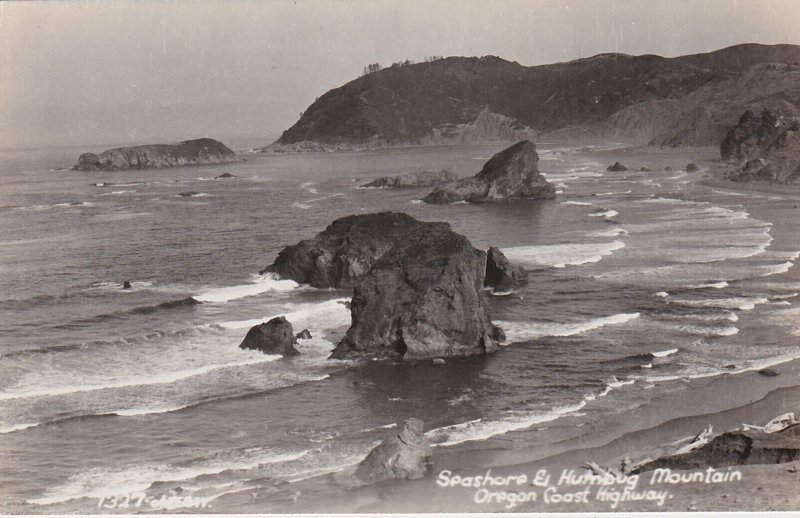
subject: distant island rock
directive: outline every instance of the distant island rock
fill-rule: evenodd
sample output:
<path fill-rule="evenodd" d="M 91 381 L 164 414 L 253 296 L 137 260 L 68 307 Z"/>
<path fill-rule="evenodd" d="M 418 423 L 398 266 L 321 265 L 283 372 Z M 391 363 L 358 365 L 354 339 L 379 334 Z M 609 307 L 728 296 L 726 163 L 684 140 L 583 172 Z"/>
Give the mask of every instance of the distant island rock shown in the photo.
<path fill-rule="evenodd" d="M 367 272 L 355 282 L 351 310 L 352 323 L 343 340 L 338 344 L 330 358 L 348 359 L 369 357 L 413 359 L 493 353 L 504 338 L 502 330 L 492 325 L 482 291 L 486 269 L 486 254 L 472 246 L 467 238 L 454 232 L 445 223 L 419 223 L 371 266 Z"/>
<path fill-rule="evenodd" d="M 533 138 L 543 132 L 570 132 L 584 136 L 639 138 L 659 146 L 716 145 L 744 110 L 762 106 L 797 113 L 800 106 L 800 45 L 741 44 L 712 52 L 668 58 L 652 55 L 602 54 L 569 62 L 529 67 L 497 57 L 450 57 L 414 64 L 403 62 L 368 73 L 322 95 L 304 111 L 296 123 L 284 131 L 279 140 L 261 151 L 310 151 L 372 148 L 386 146 L 521 140 Z"/>
<path fill-rule="evenodd" d="M 217 140 L 206 138 L 187 140 L 174 145 L 160 144 L 115 148 L 107 150 L 99 154 L 85 153 L 80 156 L 78 163 L 71 169 L 82 171 L 144 169 L 201 165 L 237 162 L 241 161 L 232 150 Z"/>
<path fill-rule="evenodd" d="M 728 172 L 727 176 L 730 180 L 740 182 L 767 182 L 785 184 L 800 184 L 800 121 L 794 118 L 783 116 L 766 108 L 758 117 L 749 109 L 740 118 L 738 123 L 728 131 L 720 147 L 721 159 L 739 164 L 736 168 Z"/>
<path fill-rule="evenodd" d="M 534 143 L 525 139 L 497 153 L 485 164 L 480 172 L 473 177 L 461 179 L 440 186 L 422 200 L 427 203 L 450 203 L 458 201 L 477 202 L 496 201 L 514 199 L 555 198 L 555 189 L 538 171 L 538 156 Z"/>
<path fill-rule="evenodd" d="M 384 188 L 407 188 L 436 186 L 459 179 L 456 174 L 448 169 L 443 169 L 439 171 L 428 171 L 416 172 L 395 176 L 378 178 L 362 186 L 367 188 L 371 187 Z"/>

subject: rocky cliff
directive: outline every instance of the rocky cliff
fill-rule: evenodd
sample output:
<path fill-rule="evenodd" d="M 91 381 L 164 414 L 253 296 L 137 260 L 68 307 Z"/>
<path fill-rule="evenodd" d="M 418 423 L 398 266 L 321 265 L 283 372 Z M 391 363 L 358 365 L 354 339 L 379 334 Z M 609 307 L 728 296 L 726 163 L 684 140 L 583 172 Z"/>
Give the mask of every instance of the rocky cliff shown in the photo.
<path fill-rule="evenodd" d="M 555 198 L 555 188 L 545 180 L 538 170 L 538 156 L 534 143 L 526 139 L 495 154 L 483 167 L 477 175 L 441 185 L 422 200 L 427 203 L 450 203 L 458 201 L 479 202 L 527 198 Z"/>
<path fill-rule="evenodd" d="M 727 177 L 734 181 L 760 181 L 787 184 L 800 184 L 800 120 L 765 109 L 759 116 L 748 110 L 740 118 L 737 124 L 727 132 L 720 147 L 721 158 L 739 165 L 727 173 Z"/>
<path fill-rule="evenodd" d="M 564 63 L 527 67 L 492 56 L 477 58 L 451 57 L 430 62 L 386 68 L 354 80 L 321 96 L 306 110 L 296 124 L 284 132 L 275 147 L 294 149 L 329 149 L 391 145 L 494 140 L 520 140 L 541 132 L 579 126 L 584 133 L 644 138 L 660 145 L 715 144 L 745 108 L 769 107 L 795 111 L 800 104 L 800 46 L 790 45 L 768 45 L 744 44 L 708 53 L 670 58 L 648 55 L 605 54 Z"/>
<path fill-rule="evenodd" d="M 146 169 L 236 162 L 240 160 L 233 151 L 219 141 L 207 138 L 188 140 L 172 145 L 161 144 L 116 148 L 107 150 L 99 154 L 89 153 L 82 154 L 73 169 L 83 171 L 106 170 Z"/>

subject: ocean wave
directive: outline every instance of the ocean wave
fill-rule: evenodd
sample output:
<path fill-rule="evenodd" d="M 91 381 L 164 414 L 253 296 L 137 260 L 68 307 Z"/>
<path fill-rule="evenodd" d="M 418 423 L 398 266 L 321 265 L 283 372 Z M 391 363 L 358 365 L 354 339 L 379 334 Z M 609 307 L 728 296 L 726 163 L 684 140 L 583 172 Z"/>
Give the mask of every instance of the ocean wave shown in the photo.
<path fill-rule="evenodd" d="M 719 281 L 721 282 L 699 284 L 687 286 L 688 288 L 695 289 L 711 288 L 720 289 L 724 288 L 730 285 L 725 281 Z"/>
<path fill-rule="evenodd" d="M 195 479 L 202 476 L 214 475 L 233 470 L 247 470 L 270 464 L 282 464 L 300 460 L 310 454 L 311 450 L 292 452 L 280 452 L 270 448 L 251 448 L 243 450 L 217 453 L 208 459 L 180 465 L 158 464 L 132 466 L 118 469 L 93 468 L 73 476 L 64 485 L 49 488 L 42 497 L 27 500 L 28 504 L 49 505 L 85 498 L 100 498 L 144 492 L 157 482 L 177 482 Z"/>
<path fill-rule="evenodd" d="M 788 261 L 781 264 L 770 266 L 765 267 L 766 273 L 761 274 L 762 277 L 785 273 L 795 265 L 792 261 Z"/>
<path fill-rule="evenodd" d="M 620 214 L 616 211 L 612 209 L 604 209 L 597 212 L 590 214 L 589 215 L 589 216 L 594 217 L 599 217 L 612 218 Z"/>
<path fill-rule="evenodd" d="M 433 429 L 425 433 L 434 446 L 438 447 L 455 445 L 471 441 L 481 441 L 513 431 L 525 429 L 537 424 L 553 421 L 561 417 L 574 413 L 586 406 L 587 402 L 583 400 L 576 404 L 553 408 L 551 411 L 512 414 L 493 420 L 478 419 L 454 425 Z"/>
<path fill-rule="evenodd" d="M 700 336 L 730 336 L 738 334 L 739 330 L 736 326 L 700 326 L 688 324 L 671 324 L 661 323 L 666 327 L 673 330 Z"/>
<path fill-rule="evenodd" d="M 577 335 L 609 325 L 617 325 L 626 323 L 639 317 L 640 313 L 624 313 L 598 318 L 582 322 L 574 323 L 528 322 L 495 321 L 495 324 L 503 329 L 508 343 L 519 342 L 548 336 L 563 337 Z"/>
<path fill-rule="evenodd" d="M 56 208 L 65 208 L 88 207 L 94 206 L 94 204 L 90 202 L 65 202 L 61 203 L 49 204 L 44 204 L 27 206 L 23 206 L 15 207 L 16 210 L 29 211 L 41 211 L 48 210 Z"/>
<path fill-rule="evenodd" d="M 690 307 L 711 307 L 729 309 L 752 310 L 757 305 L 766 303 L 769 299 L 762 297 L 730 297 L 732 298 L 708 299 L 700 299 L 696 300 L 682 299 L 671 299 L 670 302 Z"/>
<path fill-rule="evenodd" d="M 194 296 L 199 302 L 219 303 L 257 295 L 265 292 L 272 291 L 285 292 L 294 290 L 298 288 L 299 284 L 294 281 L 286 279 L 281 279 L 273 273 L 269 273 L 261 275 L 254 275 L 251 280 L 247 284 L 211 289 Z"/>
<path fill-rule="evenodd" d="M 594 204 L 593 203 L 577 201 L 569 200 L 567 201 L 563 201 L 562 204 L 565 205 L 570 205 L 587 206 L 591 206 Z"/>
<path fill-rule="evenodd" d="M 636 379 L 624 380 L 620 380 L 613 376 L 606 382 L 604 390 L 597 394 L 590 394 L 585 397 L 585 401 L 594 401 L 599 398 L 607 396 L 612 390 L 619 388 L 623 386 L 635 384 Z"/>
<path fill-rule="evenodd" d="M 0 400 L 21 399 L 25 398 L 58 396 L 82 392 L 88 392 L 136 386 L 167 384 L 187 378 L 198 376 L 222 369 L 269 362 L 280 358 L 280 355 L 262 355 L 262 357 L 236 362 L 222 364 L 208 365 L 191 369 L 187 369 L 176 371 L 117 380 L 101 384 L 87 385 L 49 386 L 32 390 L 28 389 L 7 390 L 0 392 Z"/>
<path fill-rule="evenodd" d="M 669 356 L 678 352 L 679 351 L 676 347 L 672 349 L 662 351 L 658 351 L 650 353 L 654 358 L 660 358 Z"/>
<path fill-rule="evenodd" d="M 552 245 L 539 245 L 504 248 L 502 252 L 510 261 L 524 265 L 535 266 L 548 266 L 560 268 L 572 265 L 578 265 L 597 262 L 615 251 L 625 247 L 625 243 L 618 240 L 610 242 L 600 243 L 575 243 Z"/>
<path fill-rule="evenodd" d="M 621 227 L 617 226 L 607 230 L 601 231 L 596 231 L 588 233 L 587 236 L 592 237 L 616 237 L 622 235 L 627 235 L 628 231 Z"/>
<path fill-rule="evenodd" d="M 262 318 L 238 321 L 227 321 L 214 324 L 226 329 L 242 329 L 254 326 L 278 316 L 284 316 L 294 324 L 297 329 L 307 328 L 311 330 L 318 329 L 330 329 L 350 324 L 350 310 L 347 306 L 351 300 L 346 298 L 339 298 L 316 303 L 289 303 L 284 305 L 285 311 Z"/>
<path fill-rule="evenodd" d="M 318 194 L 318 190 L 314 187 L 312 187 L 316 184 L 313 182 L 304 182 L 299 186 L 303 189 L 312 194 Z"/>

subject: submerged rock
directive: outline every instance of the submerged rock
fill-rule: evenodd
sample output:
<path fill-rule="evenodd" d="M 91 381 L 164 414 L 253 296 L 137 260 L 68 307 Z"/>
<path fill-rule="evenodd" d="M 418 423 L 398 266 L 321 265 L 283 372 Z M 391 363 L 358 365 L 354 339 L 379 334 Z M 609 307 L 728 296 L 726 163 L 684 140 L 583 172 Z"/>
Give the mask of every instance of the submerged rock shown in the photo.
<path fill-rule="evenodd" d="M 409 173 L 397 176 L 389 177 L 382 177 L 366 184 L 362 187 L 375 187 L 406 188 L 435 186 L 456 180 L 458 177 L 455 173 L 447 169 L 437 171 L 426 171 Z"/>
<path fill-rule="evenodd" d="M 473 177 L 461 179 L 440 186 L 422 200 L 427 203 L 450 203 L 458 201 L 479 202 L 513 199 L 555 198 L 555 189 L 538 171 L 538 157 L 534 143 L 529 140 L 525 140 L 497 153 L 485 164 L 480 172 Z"/>
<path fill-rule="evenodd" d="M 285 317 L 281 316 L 272 319 L 265 323 L 258 324 L 250 329 L 239 347 L 243 349 L 248 349 L 259 350 L 267 354 L 277 354 L 285 356 L 294 356 L 300 354 L 294 346 L 297 342 L 294 336 L 291 323 L 287 321 Z"/>
<path fill-rule="evenodd" d="M 484 281 L 484 286 L 491 287 L 498 291 L 507 291 L 523 283 L 527 282 L 527 273 L 523 268 L 511 264 L 502 252 L 497 247 L 491 247 L 487 252 L 486 271 Z"/>
<path fill-rule="evenodd" d="M 262 270 L 261 273 L 273 272 L 282 277 L 319 288 L 350 288 L 355 280 L 365 274 L 372 264 L 393 247 L 405 239 L 408 234 L 418 228 L 433 226 L 448 226 L 444 223 L 423 223 L 403 213 L 384 212 L 373 214 L 350 216 L 338 219 L 313 238 L 285 248 L 280 252 L 273 264 Z"/>
<path fill-rule="evenodd" d="M 626 166 L 617 161 L 613 164 L 607 167 L 606 171 L 618 172 L 627 171 L 628 169 Z"/>
<path fill-rule="evenodd" d="M 232 150 L 220 142 L 209 138 L 202 138 L 194 140 L 188 140 L 172 145 L 162 144 L 115 148 L 107 150 L 99 154 L 85 153 L 80 156 L 78 163 L 71 169 L 84 171 L 107 170 L 144 169 L 236 162 L 241 161 Z"/>
<path fill-rule="evenodd" d="M 447 224 L 428 224 L 420 226 L 408 234 L 386 253 L 355 283 L 351 310 L 352 322 L 343 340 L 338 344 L 331 357 L 337 359 L 365 357 L 388 357 L 421 358 L 489 353 L 497 349 L 498 341 L 503 339 L 502 331 L 491 323 L 482 292 L 487 258 L 483 252 L 474 248 L 466 238 L 452 231 Z"/>
<path fill-rule="evenodd" d="M 418 479 L 423 477 L 429 468 L 432 451 L 431 447 L 423 432 L 423 422 L 415 418 L 410 418 L 405 421 L 403 428 L 398 434 L 384 441 L 372 450 L 359 465 L 336 475 L 336 480 L 343 486 L 349 489 L 370 485 L 384 480 L 397 479 Z"/>

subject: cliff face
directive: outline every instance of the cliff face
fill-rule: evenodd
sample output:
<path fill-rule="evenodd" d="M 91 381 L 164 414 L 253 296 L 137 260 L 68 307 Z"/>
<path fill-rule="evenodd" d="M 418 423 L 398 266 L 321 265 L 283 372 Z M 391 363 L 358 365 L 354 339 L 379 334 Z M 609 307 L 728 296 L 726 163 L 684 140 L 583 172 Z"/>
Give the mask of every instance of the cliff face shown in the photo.
<path fill-rule="evenodd" d="M 118 148 L 107 150 L 99 154 L 89 153 L 82 154 L 73 169 L 86 171 L 97 170 L 113 170 L 158 168 L 236 162 L 240 160 L 233 151 L 220 142 L 209 138 L 184 141 L 174 145 L 160 144 Z"/>
<path fill-rule="evenodd" d="M 727 132 L 720 148 L 721 159 L 739 163 L 738 167 L 728 172 L 727 177 L 733 181 L 749 182 L 754 181 L 790 184 L 800 184 L 800 121 L 765 109 L 759 116 L 748 110 L 741 117 L 736 125 Z"/>
<path fill-rule="evenodd" d="M 324 94 L 306 110 L 297 123 L 284 132 L 277 145 L 313 148 L 312 142 L 325 149 L 347 146 L 374 146 L 411 143 L 417 144 L 498 140 L 516 140 L 532 137 L 534 133 L 578 126 L 597 134 L 643 137 L 663 145 L 715 143 L 743 110 L 756 105 L 781 105 L 783 109 L 797 109 L 800 103 L 800 47 L 791 45 L 770 46 L 750 44 L 736 46 L 710 53 L 670 58 L 649 55 L 637 56 L 606 54 L 559 64 L 529 67 L 495 57 L 472 58 L 452 57 L 431 62 L 388 68 L 359 78 Z"/>

